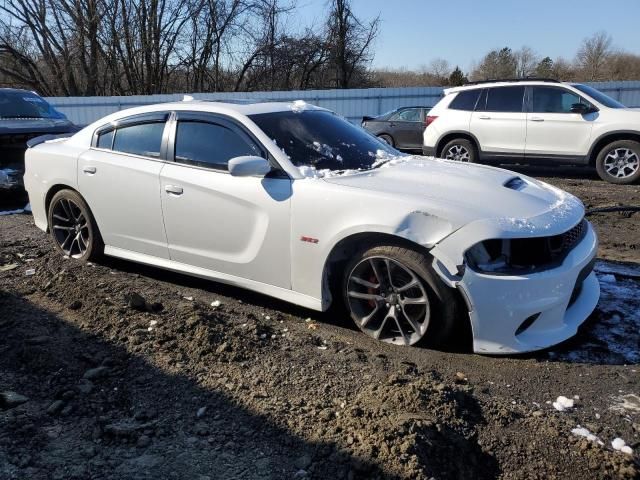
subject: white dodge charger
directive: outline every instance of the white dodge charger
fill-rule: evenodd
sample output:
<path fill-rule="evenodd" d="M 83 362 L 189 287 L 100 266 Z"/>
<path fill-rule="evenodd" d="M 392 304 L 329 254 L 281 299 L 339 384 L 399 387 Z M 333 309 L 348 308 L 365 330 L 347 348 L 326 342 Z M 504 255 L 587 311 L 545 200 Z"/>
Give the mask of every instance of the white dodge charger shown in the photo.
<path fill-rule="evenodd" d="M 50 233 L 59 251 L 82 262 L 104 254 L 244 287 L 316 310 L 326 310 L 332 305 L 349 315 L 361 330 L 377 340 L 404 345 L 418 343 L 437 345 L 471 332 L 474 351 L 485 353 L 515 353 L 545 348 L 571 337 L 596 306 L 600 289 L 593 270 L 598 240 L 578 198 L 544 183 L 503 169 L 404 155 L 330 111 L 302 103 L 227 103 L 188 101 L 134 108 L 109 115 L 68 138 L 34 142 L 26 154 L 25 182 L 37 227 Z"/>

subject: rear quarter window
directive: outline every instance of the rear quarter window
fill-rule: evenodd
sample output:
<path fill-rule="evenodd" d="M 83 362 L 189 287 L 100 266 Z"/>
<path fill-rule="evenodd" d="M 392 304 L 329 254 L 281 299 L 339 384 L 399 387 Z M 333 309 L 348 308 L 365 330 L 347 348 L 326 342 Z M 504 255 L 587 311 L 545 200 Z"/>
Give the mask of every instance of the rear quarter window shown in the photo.
<path fill-rule="evenodd" d="M 455 97 L 451 102 L 449 106 L 449 109 L 468 111 L 473 111 L 475 107 L 476 103 L 481 92 L 481 89 L 476 89 L 474 90 L 467 90 L 458 92 Z"/>
<path fill-rule="evenodd" d="M 112 147 L 115 130 L 111 129 L 98 135 L 98 139 L 96 144 L 97 148 L 106 149 L 111 149 Z"/>

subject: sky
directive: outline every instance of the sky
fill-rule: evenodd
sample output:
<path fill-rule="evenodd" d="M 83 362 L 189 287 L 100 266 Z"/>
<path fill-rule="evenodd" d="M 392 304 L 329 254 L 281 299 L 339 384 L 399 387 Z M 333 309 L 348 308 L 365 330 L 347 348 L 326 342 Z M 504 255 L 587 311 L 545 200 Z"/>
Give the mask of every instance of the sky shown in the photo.
<path fill-rule="evenodd" d="M 379 14 L 381 18 L 380 32 L 374 48 L 375 55 L 373 66 L 379 68 L 418 68 L 436 58 L 444 58 L 454 65 L 459 65 L 465 73 L 490 50 L 508 46 L 515 50 L 525 45 L 531 47 L 541 56 L 573 58 L 583 39 L 603 30 L 612 36 L 613 46 L 640 55 L 640 0 L 452 0 L 446 1 L 424 0 L 351 0 L 354 13 L 363 20 L 370 20 Z M 298 0 L 298 12 L 302 25 L 312 25 L 325 20 L 327 0 Z"/>

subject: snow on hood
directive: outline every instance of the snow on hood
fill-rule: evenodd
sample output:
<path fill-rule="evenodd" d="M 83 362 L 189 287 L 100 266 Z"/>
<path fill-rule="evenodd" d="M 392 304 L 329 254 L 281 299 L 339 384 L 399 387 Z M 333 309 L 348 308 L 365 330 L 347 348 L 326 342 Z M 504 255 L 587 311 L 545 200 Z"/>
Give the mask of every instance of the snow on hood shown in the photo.
<path fill-rule="evenodd" d="M 460 225 L 479 219 L 496 219 L 505 230 L 527 232 L 552 230 L 560 223 L 577 223 L 584 213 L 583 205 L 576 197 L 550 185 L 507 170 L 481 165 L 456 162 L 426 157 L 403 156 L 386 158 L 379 168 L 360 172 L 345 172 L 339 175 L 324 175 L 324 181 L 349 187 L 366 189 L 414 200 L 417 208 L 435 206 L 441 211 L 444 207 L 449 213 L 449 218 L 456 217 Z M 519 178 L 518 188 L 510 188 L 504 185 L 515 178 Z"/>

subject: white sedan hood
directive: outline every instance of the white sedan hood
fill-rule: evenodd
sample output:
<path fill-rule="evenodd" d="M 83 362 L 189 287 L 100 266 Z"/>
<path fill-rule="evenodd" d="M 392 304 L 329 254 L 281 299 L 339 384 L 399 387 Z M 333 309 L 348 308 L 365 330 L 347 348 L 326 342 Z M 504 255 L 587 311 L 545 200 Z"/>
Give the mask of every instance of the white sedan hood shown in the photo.
<path fill-rule="evenodd" d="M 417 210 L 444 217 L 456 228 L 478 221 L 490 221 L 495 226 L 499 225 L 503 236 L 528 236 L 556 234 L 567 230 L 580 221 L 584 214 L 583 205 L 576 197 L 547 184 L 507 170 L 479 165 L 462 163 L 422 157 L 411 157 L 394 159 L 378 168 L 360 174 L 325 177 L 326 182 L 357 188 L 361 188 L 412 200 Z"/>

